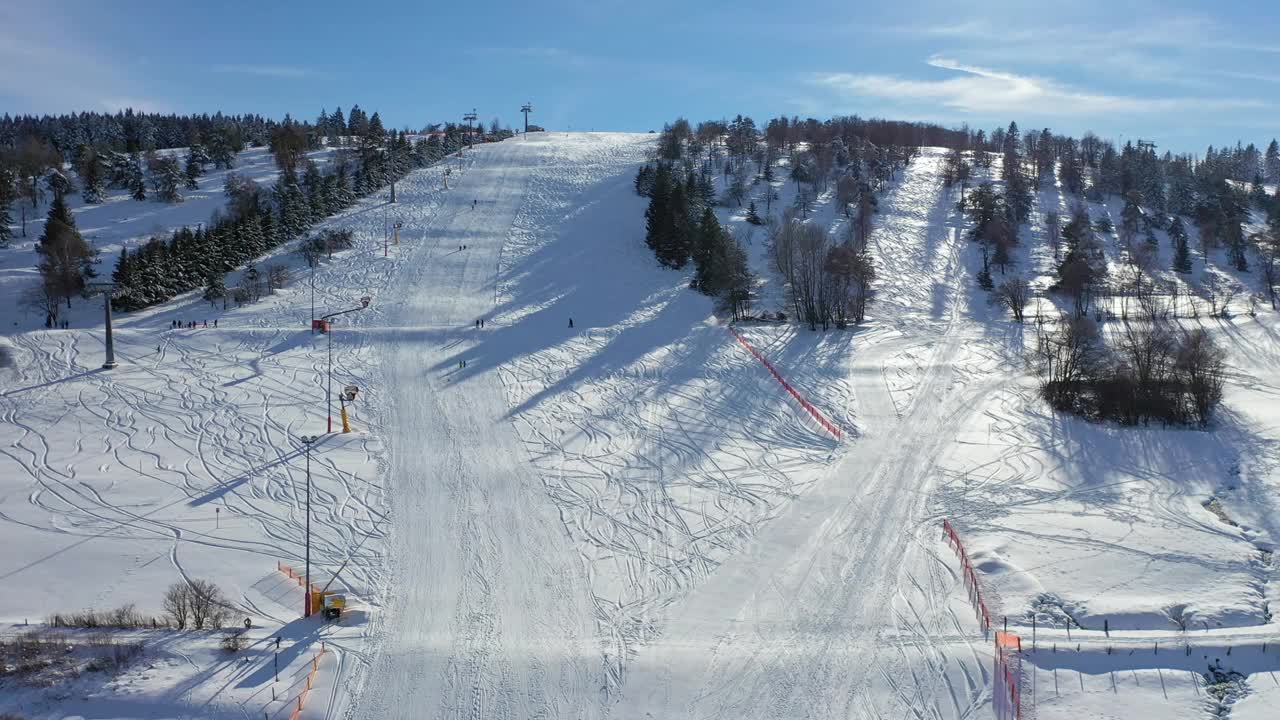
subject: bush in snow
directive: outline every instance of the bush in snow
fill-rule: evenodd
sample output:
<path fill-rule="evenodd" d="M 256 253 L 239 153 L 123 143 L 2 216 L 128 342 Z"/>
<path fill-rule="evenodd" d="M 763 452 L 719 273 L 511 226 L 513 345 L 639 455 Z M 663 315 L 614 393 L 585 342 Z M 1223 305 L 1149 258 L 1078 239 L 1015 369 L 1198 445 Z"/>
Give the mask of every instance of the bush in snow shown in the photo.
<path fill-rule="evenodd" d="M 1146 424 L 1153 420 L 1168 424 L 1208 424 L 1221 401 L 1225 379 L 1225 354 L 1204 330 L 1182 331 L 1161 323 L 1125 325 L 1114 351 L 1107 350 L 1095 325 L 1087 318 L 1064 319 L 1058 330 L 1040 334 L 1033 360 L 1041 380 L 1041 395 L 1055 408 L 1098 420 L 1113 420 L 1127 425 Z"/>

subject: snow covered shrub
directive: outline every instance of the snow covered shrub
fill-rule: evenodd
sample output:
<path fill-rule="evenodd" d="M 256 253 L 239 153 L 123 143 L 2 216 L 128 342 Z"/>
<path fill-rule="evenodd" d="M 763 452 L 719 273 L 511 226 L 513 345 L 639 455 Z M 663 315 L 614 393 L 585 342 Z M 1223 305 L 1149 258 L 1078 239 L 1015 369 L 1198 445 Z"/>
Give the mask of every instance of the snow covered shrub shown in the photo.
<path fill-rule="evenodd" d="M 232 654 L 236 653 L 243 649 L 245 645 L 244 629 L 236 629 L 228 632 L 223 636 L 220 644 L 223 651 Z"/>

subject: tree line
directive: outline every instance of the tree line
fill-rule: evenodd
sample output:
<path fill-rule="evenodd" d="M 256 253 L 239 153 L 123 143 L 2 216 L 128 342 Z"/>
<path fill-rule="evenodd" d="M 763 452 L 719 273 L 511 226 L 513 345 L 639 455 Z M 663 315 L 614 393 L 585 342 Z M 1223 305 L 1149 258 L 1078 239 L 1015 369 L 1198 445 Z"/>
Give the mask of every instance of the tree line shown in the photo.
<path fill-rule="evenodd" d="M 122 251 L 112 276 L 117 286 L 112 305 L 121 310 L 136 310 L 165 301 L 181 293 L 203 288 L 203 297 L 211 302 L 235 300 L 239 303 L 252 301 L 284 283 L 271 272 L 264 274 L 251 264 L 254 259 L 305 234 L 311 226 L 352 206 L 361 198 L 444 156 L 454 144 L 438 136 L 413 142 L 405 132 L 386 132 L 373 122 L 356 147 L 338 153 L 326 169 L 305 158 L 305 144 L 298 145 L 288 138 L 290 127 L 283 124 L 272 139 L 272 148 L 282 172 L 270 191 L 234 173 L 227 175 L 224 191 L 228 199 L 227 212 L 194 230 L 186 226 L 173 231 L 168 238 L 155 237 L 134 252 Z M 322 236 L 325 253 L 350 247 L 350 234 L 328 233 Z M 227 287 L 226 274 L 249 262 L 244 283 L 234 290 Z M 311 263 L 315 261 L 314 243 L 304 243 L 303 253 Z"/>
<path fill-rule="evenodd" d="M 266 140 L 281 174 L 271 190 L 231 171 L 225 178 L 226 212 L 218 211 L 206 226 L 177 228 L 165 238 L 154 237 L 139 249 L 121 251 L 112 276 L 116 288 L 112 303 L 118 310 L 137 310 L 203 286 L 210 301 L 232 297 L 240 302 L 256 299 L 264 285 L 268 291 L 284 283 L 275 268 L 264 274 L 252 267 L 246 272 L 247 284 L 232 295 L 225 284 L 226 273 L 301 235 L 314 224 L 351 206 L 360 198 L 452 152 L 467 141 L 463 126 L 449 125 L 415 141 L 405 131 L 385 131 L 376 112 L 367 118 L 355 107 L 350 114 L 362 136 L 343 136 L 344 147 L 324 170 L 305 156 L 319 142 L 308 125 L 289 120 L 273 124 Z M 57 325 L 62 307 L 70 307 L 73 297 L 86 294 L 88 283 L 97 276 L 98 254 L 81 236 L 65 199 L 77 186 L 62 170 L 59 156 L 43 150 L 44 169 L 34 172 L 35 202 L 42 202 L 46 192 L 53 197 L 37 247 L 41 282 L 27 293 L 27 302 L 45 313 L 47 327 Z M 103 187 L 127 189 L 135 200 L 146 200 L 148 187 L 163 200 L 181 201 L 179 186 L 191 187 L 209 164 L 233 169 L 236 147 L 189 145 L 184 169 L 172 154 L 147 153 L 145 171 L 141 155 L 83 147 L 71 162 L 86 200 L 100 201 Z M 28 180 L 19 181 L 8 162 L 0 164 L 0 240 L 8 240 L 11 202 Z M 350 246 L 350 237 L 328 232 L 322 238 L 327 253 Z M 39 141 L 29 137 L 22 146 L 38 149 Z"/>
<path fill-rule="evenodd" d="M 716 221 L 712 206 L 745 207 L 747 223 L 766 227 L 772 264 L 786 285 L 791 303 L 791 317 L 815 330 L 861 322 L 865 317 L 876 272 L 868 247 L 877 195 L 918 153 L 917 145 L 877 144 L 872 137 L 887 142 L 963 142 L 964 135 L 932 126 L 845 118 L 821 122 L 776 117 L 760 130 L 751 118 L 738 115 L 731 121 L 706 121 L 694 126 L 682 118 L 665 125 L 657 140 L 654 161 L 640 168 L 636 178 L 637 192 L 651 198 L 646 215 L 646 241 L 662 264 L 679 269 L 688 258 L 695 262 L 693 286 L 721 299 L 737 321 L 750 308 L 731 299 L 750 298 L 753 279 L 747 269 L 746 255 Z M 836 201 L 849 220 L 844 238 L 831 242 L 825 230 L 806 221 L 810 207 L 834 183 Z M 772 183 L 780 179 L 796 182 L 796 203 L 775 216 L 773 201 L 779 198 Z M 756 187 L 764 188 L 760 203 L 748 198 Z M 717 196 L 715 174 L 723 173 L 723 192 Z M 788 176 L 777 175 L 785 157 Z"/>
<path fill-rule="evenodd" d="M 674 269 L 683 269 L 691 260 L 695 265 L 690 287 L 721 301 L 736 320 L 747 316 L 750 311 L 754 279 L 749 269 L 745 251 L 729 230 L 721 226 L 713 208 L 715 187 L 686 167 L 663 161 L 639 169 L 636 180 L 637 193 L 650 198 L 646 214 L 646 243 L 661 264 Z"/>
<path fill-rule="evenodd" d="M 944 160 L 943 184 L 962 186 L 957 208 L 972 220 L 971 240 L 981 244 L 983 263 L 976 280 L 994 303 L 1007 307 L 1019 323 L 1032 293 L 1026 280 L 1006 272 L 1021 229 L 1033 212 L 1033 190 L 1054 177 L 1073 200 L 1066 219 L 1053 210 L 1045 214 L 1044 223 L 1056 264 L 1056 279 L 1050 290 L 1067 298 L 1070 308 L 1054 331 L 1039 327 L 1032 361 L 1041 381 L 1040 394 L 1055 408 L 1091 418 L 1130 424 L 1207 424 L 1221 401 L 1225 374 L 1225 354 L 1203 330 L 1183 331 L 1170 322 L 1161 305 L 1154 276 L 1157 238 L 1154 230 L 1165 230 L 1172 245 L 1172 265 L 1175 272 L 1190 273 L 1189 234 L 1180 214 L 1155 209 L 1146 202 L 1148 192 L 1159 199 L 1175 186 L 1160 172 L 1168 164 L 1156 157 L 1152 148 L 1126 146 L 1109 169 L 1111 150 L 1104 143 L 1094 164 L 1070 137 L 1064 140 L 1045 131 L 1020 135 L 1015 124 L 999 135 L 1002 185 L 985 182 L 965 193 L 975 165 L 991 165 L 993 152 L 955 149 Z M 1174 164 L 1189 172 L 1187 204 L 1204 248 L 1221 238 L 1236 269 L 1245 270 L 1243 227 L 1252 203 L 1270 212 L 1274 224 L 1280 202 L 1257 193 L 1261 179 L 1242 189 L 1220 165 L 1191 166 L 1184 157 Z M 1109 345 L 1092 313 L 1097 297 L 1118 290 L 1137 301 L 1141 318 L 1118 326 Z M 1087 200 L 1104 200 L 1108 194 L 1125 198 L 1118 226 L 1109 217 L 1091 218 Z M 1111 278 L 1102 236 L 1117 234 L 1124 261 Z M 999 269 L 1001 282 L 995 283 L 992 270 Z"/>
<path fill-rule="evenodd" d="M 220 170 L 234 168 L 236 155 L 248 147 L 270 147 L 277 160 L 298 168 L 301 154 L 327 147 L 363 147 L 369 137 L 383 137 L 387 133 L 377 112 L 369 115 L 355 105 L 345 115 L 340 108 L 331 113 L 322 111 L 315 123 L 295 121 L 288 114 L 281 122 L 256 116 L 193 115 L 189 116 L 143 114 L 126 111 L 117 114 L 81 113 L 76 115 L 8 118 L 0 121 L 0 248 L 10 244 L 15 213 L 25 238 L 27 221 L 50 196 L 79 190 L 86 205 L 104 202 L 108 190 L 126 190 L 135 201 L 182 202 L 182 190 L 194 190 L 210 166 Z M 430 145 L 422 151 L 444 155 L 467 141 L 467 127 L 451 123 L 444 125 L 429 125 L 421 131 Z M 477 127 L 470 139 L 485 141 L 508 138 L 512 131 L 497 127 L 496 119 L 488 133 Z M 186 153 L 165 152 L 181 147 Z"/>

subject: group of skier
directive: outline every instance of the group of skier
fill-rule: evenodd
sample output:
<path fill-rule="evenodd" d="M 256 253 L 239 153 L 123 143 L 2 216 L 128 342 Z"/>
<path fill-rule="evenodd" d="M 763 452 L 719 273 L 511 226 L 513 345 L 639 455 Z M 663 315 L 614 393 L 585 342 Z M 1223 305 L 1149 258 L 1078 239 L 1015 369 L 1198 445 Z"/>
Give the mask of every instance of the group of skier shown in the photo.
<path fill-rule="evenodd" d="M 194 329 L 200 326 L 200 321 L 187 321 L 171 320 L 171 329 Z M 202 327 L 207 328 L 209 324 L 207 320 L 204 319 Z M 213 326 L 214 328 L 218 328 L 218 320 L 215 318 Z"/>

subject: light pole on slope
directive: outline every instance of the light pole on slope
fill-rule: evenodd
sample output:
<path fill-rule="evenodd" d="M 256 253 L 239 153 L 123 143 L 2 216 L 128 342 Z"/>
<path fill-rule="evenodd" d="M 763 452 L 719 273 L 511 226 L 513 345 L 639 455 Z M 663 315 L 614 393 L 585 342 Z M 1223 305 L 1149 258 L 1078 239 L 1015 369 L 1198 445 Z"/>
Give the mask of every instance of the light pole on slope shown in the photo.
<path fill-rule="evenodd" d="M 319 318 L 324 324 L 324 331 L 328 337 L 327 388 L 326 392 L 327 426 L 327 432 L 332 432 L 332 329 L 329 324 L 328 320 L 333 317 L 362 310 L 368 307 L 371 300 L 369 296 L 361 297 L 361 306 L 328 314 Z"/>
<path fill-rule="evenodd" d="M 311 445 L 320 438 L 316 435 L 304 436 L 300 438 L 305 447 L 306 462 L 305 539 L 305 584 L 304 617 L 309 617 L 312 611 L 312 598 L 310 578 L 310 530 L 311 508 L 311 486 L 310 457 Z"/>

